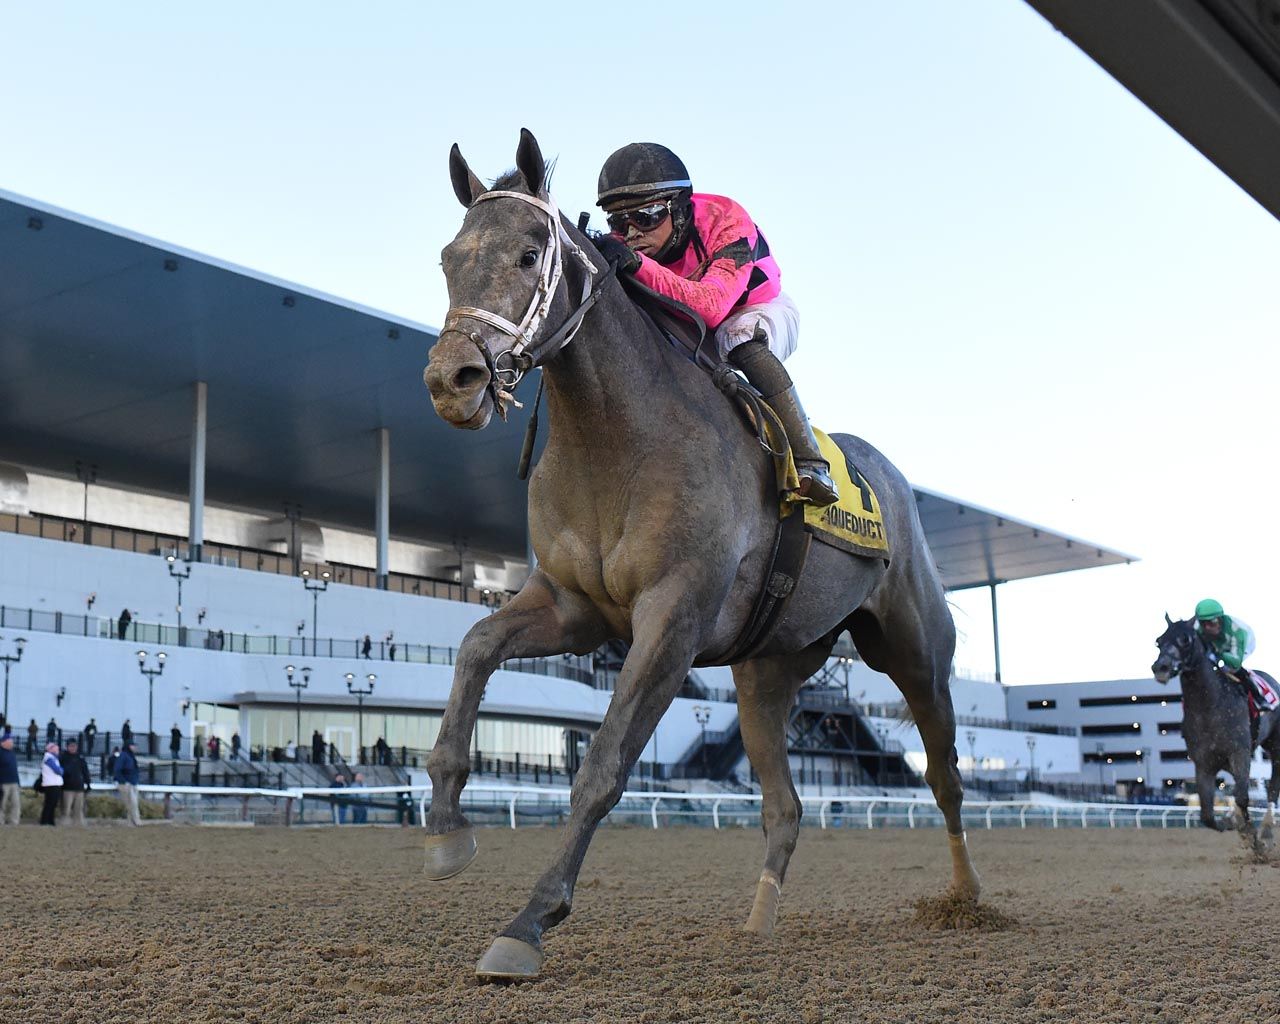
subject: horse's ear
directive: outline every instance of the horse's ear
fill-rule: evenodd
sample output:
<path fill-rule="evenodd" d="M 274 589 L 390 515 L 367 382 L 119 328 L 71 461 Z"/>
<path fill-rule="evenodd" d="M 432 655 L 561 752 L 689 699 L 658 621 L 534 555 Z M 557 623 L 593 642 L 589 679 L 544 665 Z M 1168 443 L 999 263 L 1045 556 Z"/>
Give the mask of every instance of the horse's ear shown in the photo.
<path fill-rule="evenodd" d="M 516 155 L 516 166 L 524 178 L 532 194 L 536 196 L 542 192 L 545 184 L 546 165 L 536 138 L 528 129 L 522 128 Z"/>
<path fill-rule="evenodd" d="M 455 194 L 464 207 L 470 207 L 476 198 L 485 191 L 484 186 L 476 176 L 472 173 L 456 142 L 450 150 L 449 162 L 450 176 Z"/>
<path fill-rule="evenodd" d="M 1167 626 L 1173 626 L 1173 622 L 1166 610 L 1164 615 Z"/>

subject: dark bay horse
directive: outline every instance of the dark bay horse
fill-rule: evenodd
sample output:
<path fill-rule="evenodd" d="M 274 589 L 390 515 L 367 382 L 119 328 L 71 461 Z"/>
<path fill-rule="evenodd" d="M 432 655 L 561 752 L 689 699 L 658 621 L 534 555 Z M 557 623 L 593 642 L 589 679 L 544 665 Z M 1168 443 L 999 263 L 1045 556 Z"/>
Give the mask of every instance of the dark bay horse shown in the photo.
<path fill-rule="evenodd" d="M 475 855 L 477 840 L 458 803 L 469 772 L 469 746 L 486 682 L 505 659 L 590 652 L 611 637 L 632 645 L 609 706 L 571 791 L 571 814 L 558 852 L 539 879 L 527 904 L 480 960 L 476 971 L 483 978 L 529 978 L 540 972 L 543 933 L 569 915 L 578 873 L 595 829 L 622 794 L 629 773 L 696 658 L 713 662 L 733 647 L 761 588 L 779 513 L 772 467 L 734 409 L 705 374 L 668 343 L 626 296 L 589 240 L 559 215 L 547 191 L 546 166 L 535 138 L 523 131 L 514 170 L 486 190 L 454 146 L 449 160 L 454 191 L 467 211 L 460 232 L 442 253 L 451 306 L 424 375 L 437 414 L 457 428 L 480 429 L 504 406 L 523 372 L 541 364 L 550 424 L 549 440 L 529 484 L 529 527 L 538 567 L 511 602 L 470 629 L 459 650 L 452 690 L 428 765 L 434 793 L 427 820 L 427 874 L 442 880 L 464 869 Z M 947 824 L 955 893 L 976 899 L 980 885 L 965 843 L 949 678 L 956 633 L 907 481 L 877 450 L 854 436 L 835 437 L 877 492 L 893 547 L 891 561 L 855 557 L 818 543 L 767 647 L 733 668 L 744 748 L 761 781 L 766 855 L 746 929 L 770 936 L 787 867 L 798 838 L 801 811 L 788 764 L 785 724 L 799 686 L 825 663 L 840 632 L 848 629 L 867 664 L 891 676 L 908 702 L 927 750 L 926 776 Z"/>
<path fill-rule="evenodd" d="M 1218 668 L 1194 627 L 1194 620 L 1172 621 L 1166 613 L 1167 628 L 1156 641 L 1160 654 L 1151 667 L 1155 680 L 1165 684 L 1175 675 L 1180 676 L 1183 708 L 1183 731 L 1188 753 L 1195 765 L 1202 825 L 1222 831 L 1228 826 L 1218 824 L 1214 811 L 1217 773 L 1225 770 L 1233 776 L 1238 829 L 1243 837 L 1256 847 L 1258 839 L 1249 811 L 1249 775 L 1253 747 L 1247 697 L 1240 686 Z M 1263 823 L 1264 835 L 1269 834 L 1273 820 L 1273 808 L 1280 793 L 1280 720 L 1274 711 L 1262 714 L 1257 742 L 1270 756 L 1272 769 L 1267 785 L 1267 808 Z"/>

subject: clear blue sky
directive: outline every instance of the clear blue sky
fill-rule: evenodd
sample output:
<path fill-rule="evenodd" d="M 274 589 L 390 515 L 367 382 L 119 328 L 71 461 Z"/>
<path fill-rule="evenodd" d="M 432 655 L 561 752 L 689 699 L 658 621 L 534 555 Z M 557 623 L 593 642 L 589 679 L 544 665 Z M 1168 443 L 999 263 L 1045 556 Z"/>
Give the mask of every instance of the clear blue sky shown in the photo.
<path fill-rule="evenodd" d="M 1280 364 L 1275 272 L 1280 224 L 1019 0 L 771 6 L 723 5 L 579 5 L 272 2 L 31 4 L 0 0 L 1 187 L 419 321 L 439 323 L 447 303 L 437 255 L 461 222 L 445 163 L 454 140 L 484 178 L 511 166 L 519 127 L 528 126 L 559 161 L 554 191 L 564 210 L 590 209 L 602 159 L 626 141 L 660 140 L 682 154 L 699 188 L 738 197 L 767 233 L 803 315 L 802 345 L 789 366 L 819 424 L 862 434 L 885 451 L 915 483 L 1140 556 L 1144 562 L 1002 587 L 1002 639 L 1006 682 L 1145 676 L 1165 609 L 1186 616 L 1199 596 L 1216 595 L 1259 631 L 1258 664 L 1280 670 L 1274 398 Z M 987 595 L 956 595 L 962 666 L 992 668 Z"/>

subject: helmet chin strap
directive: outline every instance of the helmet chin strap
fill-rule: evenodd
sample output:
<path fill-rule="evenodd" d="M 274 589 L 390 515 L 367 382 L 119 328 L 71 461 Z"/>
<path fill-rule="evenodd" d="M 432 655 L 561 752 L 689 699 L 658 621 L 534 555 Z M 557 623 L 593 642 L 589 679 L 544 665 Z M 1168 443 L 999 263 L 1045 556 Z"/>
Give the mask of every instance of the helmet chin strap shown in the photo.
<path fill-rule="evenodd" d="M 505 420 L 508 405 L 521 406 L 514 396 L 514 390 L 527 371 L 559 351 L 571 341 L 581 323 L 580 316 L 569 330 L 557 333 L 555 348 L 539 346 L 537 353 L 527 352 L 548 314 L 563 274 L 563 253 L 566 248 L 579 259 L 585 271 L 580 306 L 588 299 L 597 268 L 583 249 L 568 236 L 554 202 L 549 195 L 546 200 L 516 191 L 494 190 L 477 195 L 472 205 L 484 201 L 503 198 L 514 199 L 536 207 L 546 215 L 549 241 L 541 256 L 537 285 L 524 315 L 518 324 L 500 315 L 478 307 L 456 306 L 449 309 L 441 334 L 453 331 L 467 334 L 481 351 L 491 375 L 489 387 L 498 413 Z M 478 333 L 462 331 L 461 323 L 463 319 L 477 320 L 496 328 L 516 341 L 511 348 L 492 354 Z"/>

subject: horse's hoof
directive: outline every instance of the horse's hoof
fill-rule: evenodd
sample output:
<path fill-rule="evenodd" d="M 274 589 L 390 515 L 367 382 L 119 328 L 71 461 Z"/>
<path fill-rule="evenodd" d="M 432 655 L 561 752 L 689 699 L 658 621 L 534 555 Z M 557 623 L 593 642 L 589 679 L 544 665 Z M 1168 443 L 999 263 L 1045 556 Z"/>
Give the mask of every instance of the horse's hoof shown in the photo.
<path fill-rule="evenodd" d="M 496 939 L 477 965 L 476 976 L 483 980 L 515 981 L 532 979 L 538 976 L 544 957 L 540 949 L 518 939 L 503 936 Z"/>
<path fill-rule="evenodd" d="M 429 835 L 426 839 L 426 854 L 425 875 L 432 880 L 444 880 L 460 873 L 474 860 L 477 852 L 477 843 L 473 827 L 468 826 L 438 835 Z"/>

